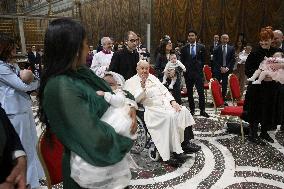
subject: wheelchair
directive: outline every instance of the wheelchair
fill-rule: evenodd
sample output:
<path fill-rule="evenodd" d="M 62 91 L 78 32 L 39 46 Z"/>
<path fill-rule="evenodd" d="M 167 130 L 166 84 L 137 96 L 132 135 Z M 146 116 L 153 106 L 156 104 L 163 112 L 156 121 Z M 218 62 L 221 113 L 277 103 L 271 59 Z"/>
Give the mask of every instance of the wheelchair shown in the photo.
<path fill-rule="evenodd" d="M 158 151 L 154 144 L 154 142 L 152 141 L 150 133 L 149 133 L 145 123 L 144 120 L 144 111 L 145 111 L 144 107 L 140 104 L 138 104 L 137 119 L 137 137 L 131 150 L 132 153 L 139 154 L 145 149 L 149 150 L 148 151 L 148 155 L 152 161 L 158 161 L 160 158 L 159 152 Z"/>

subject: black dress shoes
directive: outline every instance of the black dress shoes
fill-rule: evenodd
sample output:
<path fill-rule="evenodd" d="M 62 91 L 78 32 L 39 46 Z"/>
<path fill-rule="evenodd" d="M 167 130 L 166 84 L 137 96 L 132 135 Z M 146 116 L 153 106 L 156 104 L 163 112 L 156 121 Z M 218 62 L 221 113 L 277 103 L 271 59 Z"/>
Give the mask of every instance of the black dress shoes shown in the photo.
<path fill-rule="evenodd" d="M 274 141 L 267 132 L 262 132 L 259 137 L 271 143 L 274 143 Z"/>
<path fill-rule="evenodd" d="M 173 158 L 177 160 L 179 162 L 183 164 L 185 161 L 186 163 L 186 161 L 188 158 L 189 157 L 182 153 L 180 154 L 176 154 L 178 153 L 173 152 Z"/>
<path fill-rule="evenodd" d="M 248 142 L 249 140 L 252 144 L 253 143 L 257 145 L 264 146 L 267 144 L 265 142 L 261 140 L 257 135 L 257 137 L 253 137 L 249 136 L 248 138 Z"/>
<path fill-rule="evenodd" d="M 171 159 L 167 161 L 164 161 L 164 163 L 172 167 L 177 168 L 182 166 L 182 163 L 175 159 Z"/>
<path fill-rule="evenodd" d="M 191 142 L 189 142 L 187 143 L 182 145 L 182 150 L 183 148 L 184 153 L 189 154 L 199 152 L 197 151 L 201 150 L 201 147 Z"/>
<path fill-rule="evenodd" d="M 204 111 L 202 111 L 201 113 L 200 111 L 200 116 L 202 116 L 207 118 L 211 117 Z"/>

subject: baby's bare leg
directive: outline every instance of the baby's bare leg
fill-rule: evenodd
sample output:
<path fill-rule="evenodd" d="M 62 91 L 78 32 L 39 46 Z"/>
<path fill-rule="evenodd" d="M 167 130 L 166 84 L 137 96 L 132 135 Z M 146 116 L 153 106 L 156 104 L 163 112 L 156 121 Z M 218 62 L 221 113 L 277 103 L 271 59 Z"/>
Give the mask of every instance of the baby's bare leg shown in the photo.
<path fill-rule="evenodd" d="M 167 76 L 167 72 L 168 71 L 164 72 L 162 84 L 166 84 Z"/>
<path fill-rule="evenodd" d="M 171 80 L 171 82 L 169 86 L 169 89 L 173 89 L 174 84 L 176 83 L 177 77 L 173 77 Z"/>
<path fill-rule="evenodd" d="M 271 71 L 269 71 L 265 70 L 267 71 L 262 71 L 259 75 L 257 80 L 252 83 L 255 84 L 261 84 L 261 83 L 264 79 L 266 76 L 270 76 L 271 75 Z"/>
<path fill-rule="evenodd" d="M 256 70 L 252 76 L 253 77 L 251 77 L 246 80 L 251 81 L 255 81 L 259 76 L 261 74 L 262 70 L 258 69 L 259 70 Z"/>

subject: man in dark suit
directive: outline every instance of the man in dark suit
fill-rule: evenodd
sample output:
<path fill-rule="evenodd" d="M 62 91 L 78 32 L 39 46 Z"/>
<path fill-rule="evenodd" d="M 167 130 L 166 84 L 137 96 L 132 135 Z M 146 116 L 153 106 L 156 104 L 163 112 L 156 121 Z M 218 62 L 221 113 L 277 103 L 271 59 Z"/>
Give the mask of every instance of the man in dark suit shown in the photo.
<path fill-rule="evenodd" d="M 235 62 L 235 50 L 233 46 L 228 45 L 229 39 L 229 38 L 228 34 L 223 34 L 221 37 L 221 44 L 217 47 L 214 49 L 213 56 L 213 77 L 215 77 L 219 82 L 222 81 L 222 94 L 224 101 L 226 96 L 227 91 L 228 77 L 230 73 L 232 73 Z"/>
<path fill-rule="evenodd" d="M 202 44 L 196 42 L 197 36 L 197 35 L 196 31 L 192 30 L 191 29 L 188 33 L 188 41 L 189 43 L 182 48 L 180 58 L 182 63 L 185 65 L 186 69 L 186 73 L 184 74 L 187 90 L 189 105 L 190 110 L 192 115 L 196 114 L 195 113 L 195 105 L 193 95 L 193 86 L 195 85 L 196 88 L 199 96 L 199 101 L 200 115 L 205 117 L 209 117 L 209 116 L 205 111 L 205 104 L 204 87 L 203 72 L 203 68 L 205 61 L 205 46 Z"/>
<path fill-rule="evenodd" d="M 274 30 L 273 32 L 274 36 L 273 43 L 272 41 L 272 46 L 279 49 L 279 51 L 283 52 L 284 54 L 284 38 L 283 34 L 281 30 Z M 279 86 L 280 94 L 280 98 L 283 99 L 284 97 L 284 84 L 283 84 Z M 280 131 L 284 132 L 284 125 L 283 120 L 281 124 Z M 284 101 L 281 101 L 283 102 L 279 102 L 282 103 L 284 102 Z M 282 116 L 284 116 L 283 114 Z"/>
<path fill-rule="evenodd" d="M 278 30 L 275 30 L 273 31 L 274 37 L 272 44 L 273 47 L 281 49 L 282 52 L 284 52 L 284 43 L 283 41 L 284 39 L 282 31 Z"/>
<path fill-rule="evenodd" d="M 36 51 L 36 47 L 34 46 L 32 46 L 31 50 L 28 54 L 28 60 L 30 64 L 30 68 L 33 73 L 39 78 L 40 78 L 41 72 L 41 55 Z"/>
<path fill-rule="evenodd" d="M 209 56 L 210 63 L 211 68 L 213 65 L 213 54 L 214 50 L 219 44 L 219 35 L 215 34 L 213 38 L 213 42 L 209 49 L 210 57 Z"/>
<path fill-rule="evenodd" d="M 15 130 L 0 103 L 0 189 L 17 188 L 22 188 L 20 189 L 26 188 L 26 158 L 24 150 L 18 135 Z"/>
<path fill-rule="evenodd" d="M 139 60 L 139 54 L 137 51 L 138 40 L 139 40 L 136 34 L 132 31 L 128 31 L 125 35 L 125 46 L 123 50 L 117 51 L 113 54 L 109 68 L 109 71 L 112 71 L 121 74 L 124 78 L 126 80 L 130 78 L 135 75 L 137 74 L 136 70 L 137 64 Z"/>

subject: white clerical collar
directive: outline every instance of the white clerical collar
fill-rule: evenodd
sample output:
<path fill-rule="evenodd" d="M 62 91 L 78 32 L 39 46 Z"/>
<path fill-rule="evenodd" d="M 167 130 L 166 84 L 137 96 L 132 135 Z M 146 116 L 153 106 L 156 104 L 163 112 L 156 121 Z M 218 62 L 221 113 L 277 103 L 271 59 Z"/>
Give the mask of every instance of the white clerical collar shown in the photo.
<path fill-rule="evenodd" d="M 190 46 L 193 46 L 191 45 L 196 46 L 196 40 L 194 43 L 190 43 Z"/>

